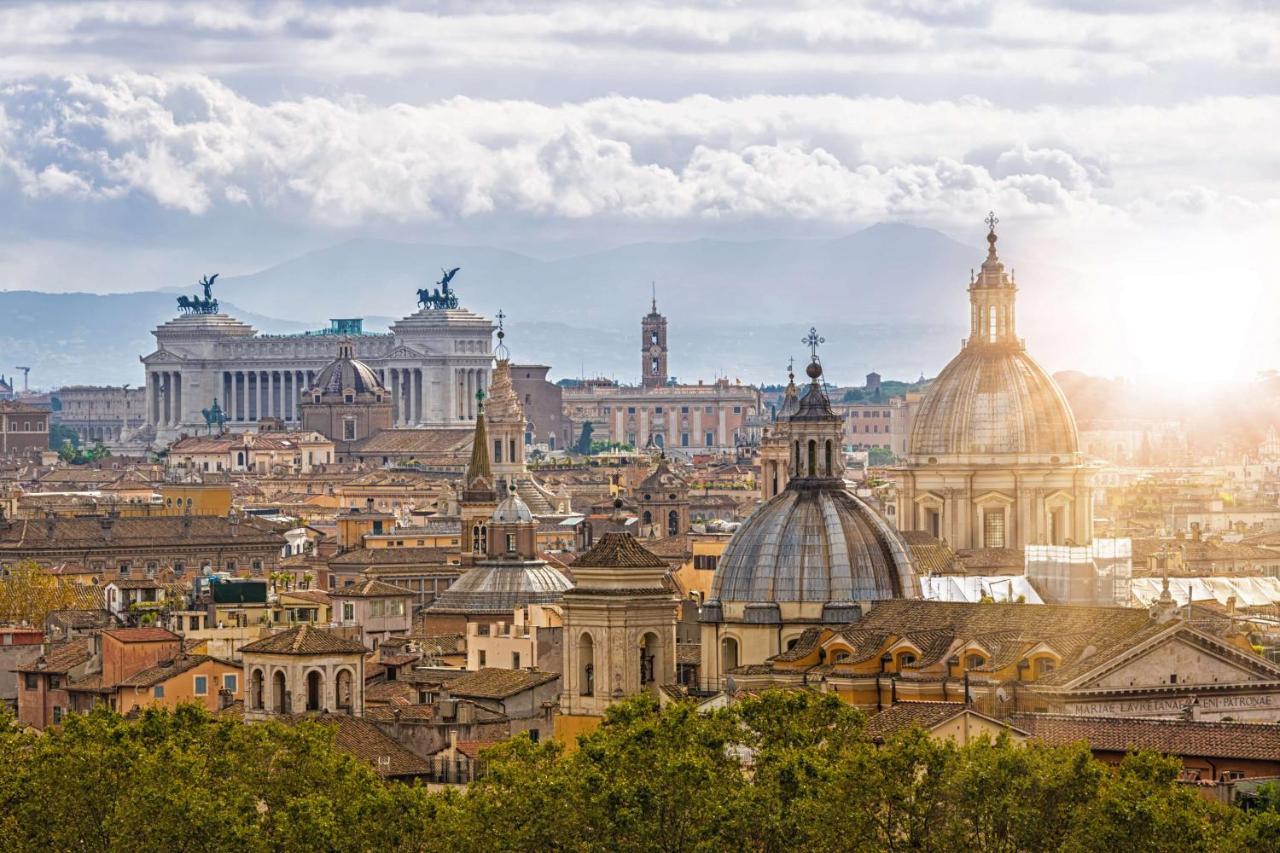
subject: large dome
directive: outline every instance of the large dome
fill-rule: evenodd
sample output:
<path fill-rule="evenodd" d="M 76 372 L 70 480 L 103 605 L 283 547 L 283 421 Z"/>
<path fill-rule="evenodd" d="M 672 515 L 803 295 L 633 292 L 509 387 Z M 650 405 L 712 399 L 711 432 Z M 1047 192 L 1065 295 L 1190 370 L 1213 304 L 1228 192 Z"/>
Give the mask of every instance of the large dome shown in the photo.
<path fill-rule="evenodd" d="M 711 592 L 711 600 L 723 602 L 839 604 L 917 595 L 915 575 L 908 549 L 901 537 L 868 506 L 844 488 L 819 480 L 805 485 L 794 479 L 785 490 L 760 507 L 734 534 L 719 561 Z"/>
<path fill-rule="evenodd" d="M 909 447 L 910 457 L 929 457 L 1015 455 L 1028 462 L 1071 463 L 1078 451 L 1077 429 L 1070 409 L 1058 385 L 1021 347 L 997 346 L 968 346 L 951 361 L 929 388 L 913 421 Z"/>
<path fill-rule="evenodd" d="M 354 357 L 354 349 L 348 341 L 340 341 L 338 349 L 338 358 L 323 369 L 318 375 L 313 385 L 313 391 L 318 391 L 324 395 L 341 395 L 348 390 L 358 394 L 386 394 L 385 389 L 374 371 L 362 361 Z"/>

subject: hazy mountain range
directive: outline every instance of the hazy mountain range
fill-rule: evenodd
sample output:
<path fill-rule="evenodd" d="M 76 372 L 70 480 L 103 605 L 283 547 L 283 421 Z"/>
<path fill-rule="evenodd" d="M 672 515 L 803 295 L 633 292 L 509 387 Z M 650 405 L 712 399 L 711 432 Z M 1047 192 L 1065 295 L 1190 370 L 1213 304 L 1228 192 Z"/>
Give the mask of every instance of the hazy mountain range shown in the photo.
<path fill-rule="evenodd" d="M 710 380 L 721 375 L 753 382 L 784 382 L 786 359 L 807 354 L 799 340 L 811 324 L 828 340 L 822 351 L 830 382 L 858 385 L 867 370 L 906 379 L 937 371 L 957 350 L 966 318 L 965 274 L 982 255 L 936 231 L 901 225 L 879 225 L 843 238 L 828 240 L 779 239 L 740 243 L 702 239 L 677 243 L 639 243 L 549 261 L 490 247 L 415 244 L 363 239 L 304 254 L 252 274 L 219 278 L 215 291 L 225 310 L 263 331 L 284 332 L 323 327 L 332 317 L 366 317 L 366 328 L 375 329 L 416 310 L 416 288 L 434 287 L 441 267 L 462 267 L 453 284 L 464 306 L 491 316 L 503 309 L 514 359 L 551 364 L 554 376 L 605 375 L 631 382 L 639 373 L 639 318 L 648 311 L 652 284 L 670 325 L 671 371 L 683 381 Z M 143 375 L 137 357 L 153 350 L 152 328 L 175 315 L 174 296 L 198 288 L 157 283 L 157 290 L 120 294 L 0 292 L 0 374 L 21 363 L 32 366 L 32 385 L 139 383 Z"/>

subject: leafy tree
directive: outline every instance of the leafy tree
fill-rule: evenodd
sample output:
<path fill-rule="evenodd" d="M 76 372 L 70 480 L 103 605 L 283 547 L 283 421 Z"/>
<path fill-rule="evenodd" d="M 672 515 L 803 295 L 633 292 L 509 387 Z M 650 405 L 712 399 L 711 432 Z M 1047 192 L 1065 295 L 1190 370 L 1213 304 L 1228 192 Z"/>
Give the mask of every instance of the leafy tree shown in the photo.
<path fill-rule="evenodd" d="M 1207 851 L 1220 849 L 1226 813 L 1215 808 L 1192 788 L 1176 783 L 1181 766 L 1178 759 L 1144 751 L 1124 757 L 1116 773 L 1104 777 L 1097 796 L 1089 803 L 1066 847 L 1070 851 L 1106 851 L 1123 850 L 1129 853 L 1156 853 L 1160 851 Z"/>
<path fill-rule="evenodd" d="M 875 466 L 885 466 L 893 464 L 896 458 L 892 451 L 886 448 L 878 447 L 871 447 L 868 452 L 868 460 L 870 465 Z"/>
<path fill-rule="evenodd" d="M 579 436 L 574 448 L 575 452 L 582 455 L 588 455 L 592 453 L 592 436 L 594 431 L 594 427 L 592 421 L 586 421 L 583 425 Z"/>
<path fill-rule="evenodd" d="M 72 429 L 63 424 L 51 424 L 49 431 L 49 445 L 50 449 L 61 451 L 65 444 L 70 444 L 73 449 L 80 447 L 80 440 L 78 434 Z"/>
<path fill-rule="evenodd" d="M 56 610 L 83 607 L 81 594 L 74 584 L 65 579 L 49 574 L 33 561 L 22 561 L 0 577 L 0 622 L 42 625 L 49 613 Z"/>

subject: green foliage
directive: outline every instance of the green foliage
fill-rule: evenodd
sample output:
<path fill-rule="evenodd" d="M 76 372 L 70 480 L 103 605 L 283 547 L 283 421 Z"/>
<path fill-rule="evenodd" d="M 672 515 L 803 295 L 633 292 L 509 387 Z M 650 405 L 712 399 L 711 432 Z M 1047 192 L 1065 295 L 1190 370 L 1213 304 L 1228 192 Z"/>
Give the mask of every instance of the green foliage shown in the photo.
<path fill-rule="evenodd" d="M 62 424 L 51 424 L 49 431 L 49 448 L 55 450 L 61 450 L 65 444 L 70 444 L 73 448 L 79 448 L 80 444 L 80 440 L 78 434 L 72 429 Z"/>
<path fill-rule="evenodd" d="M 886 448 L 878 447 L 871 447 L 868 452 L 868 461 L 871 466 L 887 466 L 893 464 L 896 458 L 892 451 Z"/>
<path fill-rule="evenodd" d="M 99 441 L 92 447 L 84 448 L 64 443 L 58 449 L 59 458 L 70 464 L 77 465 L 87 464 L 110 457 L 112 453 Z"/>
<path fill-rule="evenodd" d="M 1178 761 L 1146 753 L 1129 756 L 1117 769 L 1098 763 L 1083 744 L 1067 748 L 1020 745 L 1006 735 L 960 746 L 911 728 L 880 742 L 867 739 L 863 714 L 829 693 L 772 691 L 707 714 L 688 703 L 659 704 L 648 694 L 619 703 L 572 748 L 519 736 L 484 753 L 485 774 L 468 788 L 434 792 L 423 786 L 383 782 L 370 766 L 337 750 L 327 728 L 220 721 L 197 707 L 146 711 L 133 722 L 101 709 L 36 737 L 0 720 L 0 850 L 461 851 L 752 851 L 1066 851 L 1280 850 L 1280 816 L 1269 788 L 1254 799 L 1252 812 L 1213 804 L 1177 781 Z"/>
<path fill-rule="evenodd" d="M 586 456 L 592 452 L 592 437 L 594 430 L 593 422 L 587 421 L 583 425 L 579 436 L 574 448 L 575 452 Z"/>

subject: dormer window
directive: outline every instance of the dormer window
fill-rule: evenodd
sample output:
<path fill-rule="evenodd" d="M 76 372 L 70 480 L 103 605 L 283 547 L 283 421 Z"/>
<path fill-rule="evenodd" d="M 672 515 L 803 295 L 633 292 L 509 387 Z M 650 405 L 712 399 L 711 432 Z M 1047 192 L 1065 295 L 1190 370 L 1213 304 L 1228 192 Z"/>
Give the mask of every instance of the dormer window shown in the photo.
<path fill-rule="evenodd" d="M 354 403 L 354 394 L 350 393 L 346 393 L 344 396 L 344 401 L 346 404 L 350 404 Z"/>

